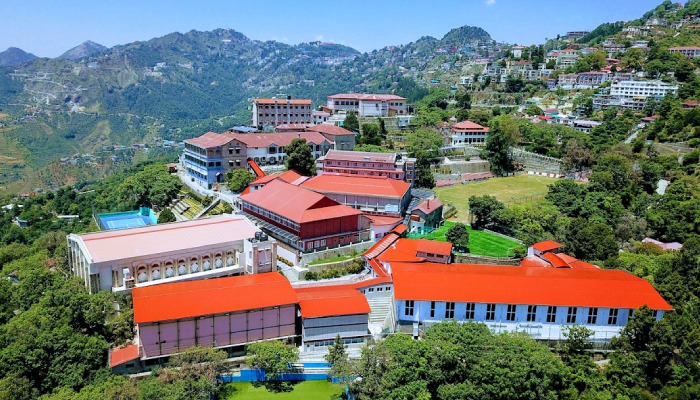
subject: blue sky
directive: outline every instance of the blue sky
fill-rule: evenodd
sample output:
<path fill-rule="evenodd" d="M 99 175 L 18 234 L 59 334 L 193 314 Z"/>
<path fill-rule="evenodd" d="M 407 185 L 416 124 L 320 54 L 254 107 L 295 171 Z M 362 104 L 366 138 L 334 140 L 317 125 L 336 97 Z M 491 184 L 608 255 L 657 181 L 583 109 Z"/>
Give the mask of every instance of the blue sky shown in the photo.
<path fill-rule="evenodd" d="M 662 2 L 659 0 L 374 0 L 328 1 L 232 0 L 166 1 L 138 0 L 1 0 L 0 5 L 0 51 L 13 46 L 43 57 L 55 57 L 86 40 L 92 40 L 108 47 L 161 36 L 175 31 L 204 30 L 232 28 L 256 40 L 275 40 L 293 44 L 318 40 L 342 43 L 364 52 L 390 45 L 403 44 L 427 35 L 440 38 L 451 29 L 465 25 L 481 26 L 496 40 L 525 45 L 536 44 L 571 30 L 591 30 L 603 22 L 635 19 Z"/>

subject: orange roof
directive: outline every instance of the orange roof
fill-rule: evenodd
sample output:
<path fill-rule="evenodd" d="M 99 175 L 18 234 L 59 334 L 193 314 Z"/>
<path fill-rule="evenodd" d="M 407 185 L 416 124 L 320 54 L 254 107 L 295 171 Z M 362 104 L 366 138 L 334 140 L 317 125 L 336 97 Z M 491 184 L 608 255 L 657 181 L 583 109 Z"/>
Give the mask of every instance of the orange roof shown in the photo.
<path fill-rule="evenodd" d="M 307 128 L 307 131 L 315 131 L 324 134 L 336 136 L 341 135 L 353 135 L 354 137 L 354 132 L 338 126 L 327 124 L 318 124 Z"/>
<path fill-rule="evenodd" d="M 256 176 L 257 179 L 259 179 L 266 176 L 266 174 L 254 160 L 248 160 L 248 164 L 253 171 Z"/>
<path fill-rule="evenodd" d="M 435 198 L 436 199 L 429 199 L 425 200 L 415 207 L 413 211 L 419 210 L 427 215 L 433 212 L 443 206 L 443 203 L 439 199 Z"/>
<path fill-rule="evenodd" d="M 544 260 L 536 256 L 532 255 L 524 258 L 520 263 L 521 267 L 550 267 L 550 264 Z"/>
<path fill-rule="evenodd" d="M 369 260 L 374 258 L 378 256 L 390 246 L 399 239 L 399 235 L 395 233 L 391 232 L 383 237 L 379 240 L 364 253 L 363 252 L 362 256 Z"/>
<path fill-rule="evenodd" d="M 398 234 L 396 235 L 400 235 L 404 233 L 408 228 L 406 225 L 402 224 L 400 224 L 393 229 L 392 232 Z"/>
<path fill-rule="evenodd" d="M 344 161 L 363 162 L 384 163 L 395 163 L 396 157 L 396 153 L 385 153 L 365 152 L 353 151 L 331 150 L 324 157 L 325 160 Z"/>
<path fill-rule="evenodd" d="M 395 299 L 400 300 L 445 301 L 535 305 L 629 308 L 635 309 L 646 304 L 652 309 L 663 310 L 673 309 L 647 281 L 622 270 L 535 268 L 505 266 L 493 266 L 462 264 L 416 263 L 392 263 Z"/>
<path fill-rule="evenodd" d="M 356 290 L 345 286 L 315 286 L 294 289 L 298 297 L 302 316 L 304 318 L 311 318 L 335 316 L 361 314 L 369 314 L 371 310 L 365 296 Z"/>
<path fill-rule="evenodd" d="M 220 133 L 208 132 L 197 138 L 186 139 L 185 142 L 191 144 L 204 148 L 210 148 L 222 146 L 230 142 L 235 137 L 229 133 Z"/>
<path fill-rule="evenodd" d="M 411 185 L 406 182 L 385 177 L 381 177 L 350 175 L 331 173 L 325 173 L 311 178 L 301 184 L 302 187 L 321 193 L 348 194 L 375 197 L 381 197 L 402 198 L 409 190 Z"/>
<path fill-rule="evenodd" d="M 453 247 L 452 243 L 435 241 L 423 239 L 414 239 L 400 238 L 398 241 L 389 247 L 378 256 L 378 260 L 385 262 L 421 262 L 426 260 L 424 258 L 417 256 L 417 252 L 430 253 L 449 256 Z"/>
<path fill-rule="evenodd" d="M 311 105 L 312 103 L 310 99 L 293 99 L 289 100 L 281 98 L 254 98 L 253 101 L 254 103 L 262 105 L 272 105 L 276 104 L 281 105 L 287 104 L 296 105 Z"/>
<path fill-rule="evenodd" d="M 556 242 L 551 240 L 546 240 L 548 241 L 544 241 L 533 244 L 532 246 L 534 249 L 542 252 L 549 251 L 563 247 L 562 246 L 562 245 Z"/>
<path fill-rule="evenodd" d="M 194 248 L 215 245 L 224 245 L 233 241 L 250 238 L 254 236 L 257 229 L 244 216 L 224 215 L 205 219 L 154 225 L 136 228 L 108 231 L 78 235 L 88 252 L 93 262 L 105 262 L 156 254 L 180 251 L 184 248 Z"/>
<path fill-rule="evenodd" d="M 390 94 L 369 94 L 351 93 L 349 94 L 336 94 L 327 97 L 330 99 L 350 99 L 364 101 L 384 101 L 393 100 L 404 101 L 408 99 L 402 97 Z"/>
<path fill-rule="evenodd" d="M 276 130 L 287 131 L 296 131 L 301 132 L 305 130 L 309 124 L 297 123 L 287 123 L 283 124 L 280 124 L 276 126 Z"/>
<path fill-rule="evenodd" d="M 298 302 L 296 295 L 288 280 L 278 272 L 209 279 L 163 284 L 134 288 L 132 292 L 134 315 L 134 322 L 138 324 L 187 318 L 294 304 Z"/>
<path fill-rule="evenodd" d="M 283 181 L 291 184 L 301 178 L 306 178 L 301 175 L 293 170 L 289 170 L 279 174 L 267 175 L 257 179 L 251 183 L 254 184 L 265 184 L 271 181 L 276 179 L 280 179 Z"/>
<path fill-rule="evenodd" d="M 456 132 L 489 132 L 489 128 L 480 125 L 470 121 L 463 121 L 453 125 L 452 130 Z"/>
<path fill-rule="evenodd" d="M 577 259 L 571 256 L 561 253 L 556 254 L 560 259 L 568 264 L 570 268 L 587 269 L 599 269 L 599 267 L 593 264 L 588 263 Z"/>
<path fill-rule="evenodd" d="M 109 365 L 111 369 L 117 366 L 136 359 L 140 358 L 139 348 L 140 347 L 136 344 L 126 346 L 112 349 L 111 348 L 109 355 Z"/>
<path fill-rule="evenodd" d="M 285 147 L 291 144 L 292 140 L 298 138 L 305 138 L 307 143 L 320 144 L 329 141 L 324 136 L 317 132 L 288 132 L 286 133 L 251 133 L 245 134 L 233 133 L 229 135 L 233 137 L 232 138 L 244 144 L 250 148 L 260 148 L 272 146 Z"/>
<path fill-rule="evenodd" d="M 403 219 L 399 217 L 389 217 L 373 215 L 367 215 L 368 218 L 372 221 L 372 225 L 378 226 L 387 225 L 393 225 L 395 226 L 399 224 Z"/>
<path fill-rule="evenodd" d="M 556 268 L 569 267 L 569 264 L 559 257 L 559 255 L 554 253 L 547 252 L 542 254 L 542 255 L 552 266 Z"/>
<path fill-rule="evenodd" d="M 319 193 L 275 179 L 256 191 L 240 196 L 240 199 L 289 219 L 295 222 L 300 223 L 316 221 L 354 215 L 362 215 L 361 211 L 340 204 Z"/>

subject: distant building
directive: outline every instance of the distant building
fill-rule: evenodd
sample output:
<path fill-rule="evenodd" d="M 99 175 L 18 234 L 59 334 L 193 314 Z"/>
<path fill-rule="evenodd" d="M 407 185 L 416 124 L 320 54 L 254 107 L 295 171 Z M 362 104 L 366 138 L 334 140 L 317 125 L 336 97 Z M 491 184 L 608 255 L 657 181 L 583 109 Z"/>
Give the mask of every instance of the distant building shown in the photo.
<path fill-rule="evenodd" d="M 451 129 L 451 137 L 450 146 L 456 146 L 473 145 L 482 146 L 484 145 L 489 131 L 489 128 L 482 126 L 470 121 L 463 121 L 453 125 Z"/>
<path fill-rule="evenodd" d="M 285 99 L 269 98 L 256 98 L 252 100 L 252 125 L 259 130 L 273 130 L 277 125 L 284 124 L 313 124 L 312 111 L 312 104 L 311 100 L 305 99 L 293 99 L 289 98 Z"/>
<path fill-rule="evenodd" d="M 521 58 L 523 50 L 527 47 L 524 46 L 513 46 L 511 52 L 512 50 L 512 56 L 515 58 Z"/>
<path fill-rule="evenodd" d="M 564 38 L 570 40 L 577 40 L 582 38 L 591 32 L 589 31 L 569 31 L 571 32 L 567 32 Z"/>
<path fill-rule="evenodd" d="M 576 130 L 586 133 L 590 133 L 591 130 L 597 126 L 601 125 L 602 123 L 597 121 L 579 120 L 574 120 L 572 124 L 572 127 Z"/>
<path fill-rule="evenodd" d="M 243 134 L 210 132 L 196 138 L 185 140 L 185 147 L 181 158 L 181 162 L 191 180 L 206 188 L 212 188 L 214 183 L 222 182 L 226 174 L 233 169 L 246 168 L 248 159 L 254 160 L 261 165 L 276 164 L 282 164 L 286 159 L 285 147 L 289 145 L 296 138 L 303 138 L 311 148 L 313 156 L 317 158 L 327 153 L 331 146 L 331 141 L 318 132 L 310 131 L 308 132 L 269 133 L 251 133 Z"/>
<path fill-rule="evenodd" d="M 94 233 L 68 235 L 68 263 L 74 275 L 81 278 L 90 292 L 94 293 L 100 290 L 108 290 L 127 294 L 132 288 L 179 281 L 205 279 L 214 277 L 276 271 L 276 244 L 274 240 L 260 237 L 260 231 L 245 217 L 228 215 L 213 218 Z"/>
<path fill-rule="evenodd" d="M 579 73 L 577 78 L 576 87 L 580 89 L 590 89 L 595 88 L 599 86 L 605 82 L 609 80 L 609 74 L 605 72 L 586 72 L 582 73 Z"/>
<path fill-rule="evenodd" d="M 399 96 L 388 94 L 361 94 L 351 93 L 349 94 L 339 94 L 328 96 L 328 100 L 327 104 L 329 109 L 333 110 L 333 113 L 352 111 L 357 112 L 360 117 L 386 117 L 407 114 L 408 111 L 406 103 L 407 99 Z"/>
<path fill-rule="evenodd" d="M 672 53 L 679 53 L 683 54 L 686 58 L 691 59 L 696 57 L 700 57 L 700 47 L 696 46 L 682 46 L 680 47 L 673 47 L 669 48 L 669 52 Z"/>
<path fill-rule="evenodd" d="M 327 173 L 334 173 L 367 176 L 379 176 L 411 182 L 415 179 L 416 168 L 415 163 L 415 158 L 408 158 L 396 153 L 381 153 L 331 150 L 324 156 L 319 158 L 316 163 L 318 174 Z"/>
<path fill-rule="evenodd" d="M 355 146 L 355 133 L 342 127 L 328 124 L 318 124 L 306 128 L 306 131 L 311 131 L 318 132 L 331 142 L 333 150 L 353 150 Z"/>
<path fill-rule="evenodd" d="M 434 199 L 425 199 L 420 203 L 411 211 L 410 226 L 410 231 L 426 232 L 437 228 L 441 226 L 444 220 L 442 216 L 443 212 L 443 202 L 436 198 Z"/>
<path fill-rule="evenodd" d="M 558 68 L 566 68 L 575 64 L 579 57 L 579 51 L 574 49 L 564 49 L 559 51 L 559 53 L 557 57 L 556 64 Z"/>

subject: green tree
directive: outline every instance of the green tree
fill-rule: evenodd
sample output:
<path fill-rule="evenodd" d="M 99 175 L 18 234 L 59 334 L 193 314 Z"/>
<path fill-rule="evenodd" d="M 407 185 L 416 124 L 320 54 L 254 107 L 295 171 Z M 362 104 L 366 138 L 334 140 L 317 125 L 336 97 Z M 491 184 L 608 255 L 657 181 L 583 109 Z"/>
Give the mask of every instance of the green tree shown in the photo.
<path fill-rule="evenodd" d="M 346 346 L 342 341 L 339 334 L 335 339 L 334 344 L 328 347 L 328 353 L 323 357 L 327 362 L 331 364 L 331 375 L 336 378 L 343 379 L 349 377 L 351 374 L 351 363 L 348 358 L 346 350 Z"/>
<path fill-rule="evenodd" d="M 284 148 L 287 155 L 286 166 L 287 170 L 293 170 L 304 176 L 313 176 L 316 171 L 315 161 L 310 146 L 306 144 L 306 139 L 302 138 L 296 138 L 292 140 L 291 144 Z"/>
<path fill-rule="evenodd" d="M 359 121 L 355 112 L 353 111 L 349 111 L 346 115 L 346 117 L 343 123 L 343 128 L 353 132 L 359 132 L 360 128 L 359 123 Z"/>
<path fill-rule="evenodd" d="M 236 169 L 229 172 L 226 177 L 226 182 L 230 191 L 237 192 L 237 193 L 241 192 L 246 188 L 255 180 L 255 176 L 250 172 L 245 169 Z"/>
<path fill-rule="evenodd" d="M 566 234 L 564 243 L 567 251 L 575 257 L 580 259 L 589 260 L 605 260 L 617 254 L 618 250 L 618 246 L 611 227 L 603 223 L 591 223 L 587 220 L 582 218 L 575 218 L 570 223 Z"/>
<path fill-rule="evenodd" d="M 461 223 L 456 223 L 447 230 L 446 235 L 446 240 L 452 243 L 456 251 L 469 252 L 469 233 L 465 225 Z"/>
<path fill-rule="evenodd" d="M 380 135 L 380 130 L 378 124 L 367 123 L 362 125 L 362 131 L 361 135 L 359 139 L 359 144 L 374 145 L 381 145 L 382 138 Z"/>
<path fill-rule="evenodd" d="M 248 354 L 246 357 L 246 363 L 249 367 L 260 369 L 264 371 L 266 380 L 273 380 L 281 374 L 289 370 L 289 364 L 297 361 L 299 357 L 299 352 L 297 348 L 292 346 L 287 345 L 280 341 L 266 341 L 256 342 L 248 345 Z"/>
<path fill-rule="evenodd" d="M 491 171 L 496 175 L 502 175 L 514 171 L 513 159 L 511 148 L 516 142 L 516 138 L 519 134 L 519 128 L 514 118 L 510 116 L 506 115 L 493 118 L 489 124 L 490 131 L 486 139 L 484 153 L 485 159 L 489 160 Z"/>
<path fill-rule="evenodd" d="M 481 196 L 473 196 L 469 197 L 469 212 L 473 219 L 472 227 L 476 229 L 485 228 L 489 227 L 495 223 L 498 212 L 505 209 L 504 205 L 494 197 L 489 195 L 483 195 Z"/>
<path fill-rule="evenodd" d="M 386 139 L 387 135 L 387 132 L 384 119 L 382 118 L 378 118 L 378 132 L 379 136 L 383 139 Z"/>
<path fill-rule="evenodd" d="M 160 224 L 161 223 L 175 222 L 177 220 L 175 216 L 172 211 L 168 208 L 165 208 L 165 209 L 161 211 L 158 217 L 158 221 L 156 221 Z"/>

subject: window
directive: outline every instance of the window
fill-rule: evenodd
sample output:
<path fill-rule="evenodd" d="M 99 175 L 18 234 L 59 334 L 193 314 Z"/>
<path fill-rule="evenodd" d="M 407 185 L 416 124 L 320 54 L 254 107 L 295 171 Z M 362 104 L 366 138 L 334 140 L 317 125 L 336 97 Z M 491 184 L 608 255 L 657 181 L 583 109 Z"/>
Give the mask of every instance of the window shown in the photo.
<path fill-rule="evenodd" d="M 546 320 L 548 323 L 552 323 L 556 322 L 556 318 L 557 308 L 556 306 L 548 306 L 547 312 L 547 316 Z"/>
<path fill-rule="evenodd" d="M 406 300 L 405 304 L 405 308 L 404 313 L 406 316 L 413 316 L 414 314 L 414 300 Z"/>
<path fill-rule="evenodd" d="M 517 305 L 509 304 L 507 307 L 506 320 L 509 321 L 515 321 L 515 317 Z"/>
<path fill-rule="evenodd" d="M 445 306 L 445 318 L 448 319 L 454 319 L 455 303 L 453 302 L 447 302 Z"/>
<path fill-rule="evenodd" d="M 608 325 L 615 325 L 617 324 L 618 314 L 619 310 L 615 308 L 609 310 L 608 323 Z"/>
<path fill-rule="evenodd" d="M 475 317 L 475 303 L 466 303 L 466 310 L 465 319 L 469 320 L 473 320 Z"/>
<path fill-rule="evenodd" d="M 588 311 L 587 324 L 596 324 L 597 322 L 597 320 L 598 308 L 589 308 Z"/>
<path fill-rule="evenodd" d="M 575 324 L 576 322 L 577 307 L 568 307 L 567 316 L 567 323 L 571 324 Z"/>
<path fill-rule="evenodd" d="M 634 315 L 634 311 L 635 311 L 634 309 L 630 309 L 628 315 L 628 320 L 631 320 L 632 319 Z"/>
<path fill-rule="evenodd" d="M 496 305 L 494 304 L 487 304 L 486 314 L 486 318 L 484 319 L 491 321 L 495 320 L 495 313 Z"/>
<path fill-rule="evenodd" d="M 435 314 L 436 301 L 431 301 L 430 310 L 430 318 L 434 318 Z"/>
<path fill-rule="evenodd" d="M 528 322 L 532 322 L 536 320 L 536 316 L 537 306 L 533 305 L 529 305 L 528 307 L 527 316 L 527 320 Z"/>
<path fill-rule="evenodd" d="M 654 319 L 656 320 L 658 317 L 658 310 L 652 310 L 652 314 Z"/>

